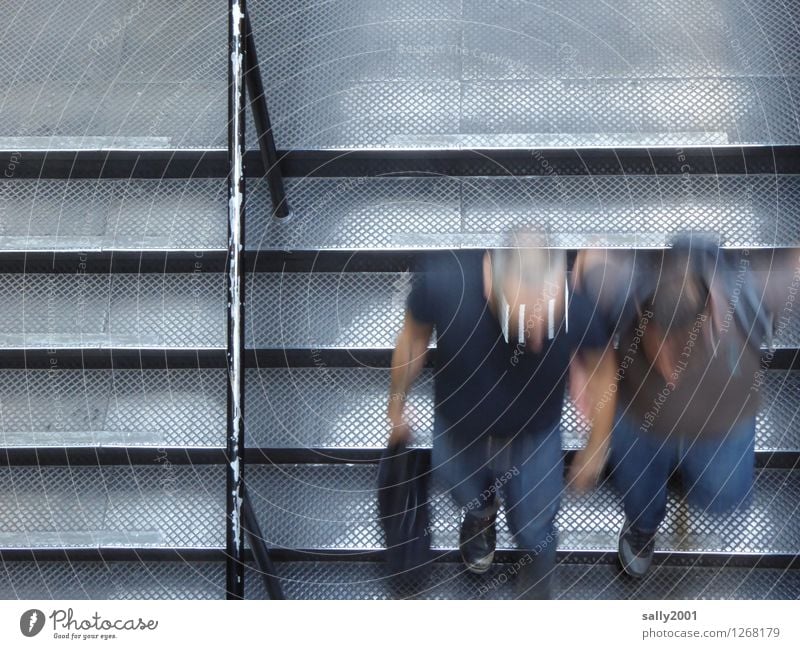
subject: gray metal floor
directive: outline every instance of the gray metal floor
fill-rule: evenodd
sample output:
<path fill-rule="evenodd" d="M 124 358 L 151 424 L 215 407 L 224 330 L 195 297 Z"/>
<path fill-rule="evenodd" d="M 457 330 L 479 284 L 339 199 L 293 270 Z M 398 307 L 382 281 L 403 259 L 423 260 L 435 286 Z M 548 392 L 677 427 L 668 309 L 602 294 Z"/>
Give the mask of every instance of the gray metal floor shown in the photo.
<path fill-rule="evenodd" d="M 800 203 L 800 176 L 745 175 L 643 176 L 568 176 L 548 175 L 535 177 L 328 178 L 288 179 L 287 188 L 293 218 L 274 221 L 263 182 L 253 183 L 248 205 L 248 247 L 270 250 L 372 250 L 426 248 L 489 247 L 500 243 L 503 231 L 523 225 L 551 232 L 553 244 L 565 247 L 664 247 L 670 234 L 679 230 L 712 231 L 720 235 L 723 247 L 776 247 L 800 245 L 800 237 L 795 222 Z"/>
<path fill-rule="evenodd" d="M 224 369 L 123 369 L 0 370 L 0 425 L 2 446 L 96 446 L 205 447 L 224 447 L 226 422 L 226 374 Z"/>
<path fill-rule="evenodd" d="M 524 225 L 545 228 L 553 235 L 553 244 L 568 247 L 621 246 L 637 248 L 665 246 L 667 235 L 676 230 L 715 231 L 727 247 L 779 247 L 800 245 L 800 235 L 793 222 L 800 205 L 800 176 L 749 175 L 745 176 L 548 176 L 497 178 L 288 178 L 287 190 L 294 217 L 283 221 L 273 220 L 265 183 L 255 179 L 250 184 L 247 215 L 248 248 L 263 250 L 381 250 L 494 246 L 507 228 Z M 136 249 L 220 250 L 226 247 L 226 189 L 223 179 L 186 179 L 54 180 L 0 179 L 0 250 L 75 250 L 90 251 Z"/>
<path fill-rule="evenodd" d="M 266 368 L 249 370 L 246 382 L 246 428 L 249 446 L 296 448 L 318 447 L 341 448 L 384 448 L 388 432 L 385 413 L 390 370 L 383 369 L 323 367 L 299 368 Z M 800 371 L 771 370 L 764 375 L 766 379 L 762 388 L 762 403 L 757 419 L 756 451 L 800 450 L 800 433 L 797 426 L 797 413 L 800 406 Z M 427 447 L 431 446 L 433 418 L 433 372 L 426 369 L 415 385 L 408 401 L 408 411 L 416 434 L 415 445 Z M 575 449 L 584 446 L 589 430 L 567 397 L 562 412 L 562 437 L 564 448 Z"/>
<path fill-rule="evenodd" d="M 152 466 L 28 466 L 0 467 L 0 490 L 4 495 L 0 507 L 0 548 L 94 548 L 99 547 L 224 548 L 225 520 L 225 475 L 223 465 L 174 465 L 166 461 Z"/>
<path fill-rule="evenodd" d="M 89 252 L 110 249 L 220 249 L 226 246 L 226 189 L 224 179 L 37 179 L 6 179 L 0 182 L 0 250 L 79 250 Z"/>
<path fill-rule="evenodd" d="M 94 599 L 101 600 L 124 599 L 224 599 L 225 567 L 224 562 L 188 562 L 176 560 L 156 562 L 152 561 L 130 562 L 111 561 L 107 562 L 91 561 L 34 561 L 7 562 L 0 564 L 0 599 Z"/>
<path fill-rule="evenodd" d="M 322 560 L 326 550 L 357 549 L 378 549 L 384 547 L 383 533 L 378 521 L 375 487 L 377 478 L 375 465 L 320 465 L 254 466 L 248 467 L 248 489 L 268 545 L 281 548 L 317 549 Z M 666 516 L 659 530 L 655 548 L 670 551 L 761 553 L 797 553 L 800 549 L 800 475 L 790 470 L 764 469 L 757 474 L 752 507 L 723 517 L 716 517 L 691 507 L 675 492 L 670 495 Z M 615 551 L 624 516 L 619 494 L 605 484 L 588 496 L 565 494 L 557 520 L 560 550 L 571 551 L 596 550 Z M 431 491 L 431 539 L 434 547 L 448 549 L 457 548 L 461 511 L 437 483 Z M 514 548 L 502 511 L 498 526 L 498 548 Z"/>
<path fill-rule="evenodd" d="M 622 575 L 617 566 L 608 564 L 586 564 L 563 562 L 557 566 L 554 580 L 555 598 L 560 599 L 796 599 L 800 598 L 800 574 L 796 571 L 785 571 L 781 569 L 655 565 L 646 579 L 639 582 Z M 426 578 L 414 581 L 401 576 L 390 581 L 384 564 L 377 562 L 279 562 L 275 570 L 289 599 L 514 599 L 512 564 L 495 564 L 487 574 L 478 576 L 467 572 L 461 563 L 439 562 L 432 565 Z M 258 571 L 248 572 L 246 598 L 251 599 L 265 599 L 265 590 Z"/>
<path fill-rule="evenodd" d="M 223 274 L 196 273 L 152 274 L 80 274 L 4 274 L 0 277 L 0 348 L 117 347 L 165 347 L 184 348 L 225 347 L 225 287 Z"/>
<path fill-rule="evenodd" d="M 792 41 L 799 14 L 795 4 L 758 0 L 675 0 L 666 6 L 620 0 L 605 3 L 603 12 L 579 0 L 564 0 L 547 7 L 506 0 L 488 4 L 479 0 L 408 0 L 392 3 L 305 0 L 251 1 L 250 6 L 278 143 L 283 148 L 401 148 L 418 147 L 666 145 L 799 142 L 800 131 L 793 101 L 800 89 L 798 57 Z M 211 1 L 138 4 L 137 0 L 104 0 L 90 5 L 74 0 L 55 5 L 47 0 L 34 0 L 21 7 L 6 3 L 0 15 L 8 55 L 0 65 L 0 111 L 5 125 L 2 148 L 38 146 L 42 148 L 157 147 L 225 147 L 225 5 Z"/>
<path fill-rule="evenodd" d="M 410 289 L 411 274 L 407 272 L 315 272 L 311 273 L 259 273 L 249 276 L 246 291 L 248 305 L 246 327 L 246 345 L 257 348 L 321 350 L 326 348 L 349 349 L 394 349 L 397 334 L 401 329 L 407 293 Z M 774 337 L 775 348 L 800 346 L 800 319 L 792 318 Z"/>
<path fill-rule="evenodd" d="M 797 7 L 765 1 L 743 3 L 718 0 L 701 4 L 682 0 L 663 6 L 619 0 L 606 3 L 602 11 L 579 0 L 566 0 L 547 6 L 507 1 L 488 3 L 477 0 L 409 1 L 378 5 L 349 1 L 321 3 L 284 1 L 280 3 L 254 2 L 254 24 L 259 28 L 263 66 L 271 71 L 266 86 L 277 116 L 275 127 L 286 147 L 557 146 L 752 142 L 765 138 L 796 140 L 799 134 L 790 93 L 797 93 L 798 58 L 791 45 Z"/>

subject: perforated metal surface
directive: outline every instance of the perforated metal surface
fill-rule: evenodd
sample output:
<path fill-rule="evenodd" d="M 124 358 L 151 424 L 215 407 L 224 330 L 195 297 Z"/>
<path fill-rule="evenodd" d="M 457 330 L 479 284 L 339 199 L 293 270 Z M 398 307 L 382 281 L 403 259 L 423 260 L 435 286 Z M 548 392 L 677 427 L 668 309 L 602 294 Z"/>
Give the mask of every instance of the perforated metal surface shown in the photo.
<path fill-rule="evenodd" d="M 253 347 L 317 349 L 327 347 L 382 348 L 393 347 L 402 322 L 406 296 L 410 286 L 410 273 L 383 273 L 323 273 L 299 274 L 261 273 L 250 275 L 247 279 L 246 345 Z"/>
<path fill-rule="evenodd" d="M 385 446 L 387 435 L 386 410 L 390 371 L 382 369 L 322 368 L 265 369 L 248 371 L 246 378 L 246 429 L 249 446 L 268 447 L 322 447 L 379 448 Z M 409 416 L 413 418 L 417 445 L 430 446 L 432 430 L 432 372 L 425 372 L 407 402 Z"/>
<path fill-rule="evenodd" d="M 318 549 L 323 556 L 326 549 L 342 548 L 373 549 L 383 547 L 383 534 L 377 520 L 376 489 L 376 469 L 374 465 L 269 465 L 248 468 L 248 488 L 268 545 L 280 547 Z M 707 551 L 749 553 L 796 553 L 800 547 L 800 520 L 797 503 L 800 492 L 800 475 L 793 471 L 766 469 L 760 471 L 755 485 L 753 505 L 747 510 L 717 518 L 689 506 L 674 494 L 670 496 L 666 516 L 659 530 L 656 547 L 662 550 Z M 616 550 L 619 530 L 624 518 L 619 495 L 606 485 L 586 497 L 565 494 L 557 520 L 560 550 Z M 431 538 L 434 547 L 456 548 L 462 514 L 438 484 L 431 492 Z M 514 547 L 501 511 L 498 524 L 498 547 Z"/>
<path fill-rule="evenodd" d="M 554 581 L 554 599 L 797 599 L 800 595 L 800 571 L 769 569 L 690 567 L 654 565 L 648 577 L 639 582 L 621 575 L 617 566 L 605 564 L 586 565 L 562 562 L 557 565 Z M 385 564 L 374 562 L 281 562 L 275 566 L 288 599 L 514 599 L 514 580 L 513 565 L 495 564 L 486 575 L 475 575 L 466 571 L 461 563 L 438 562 L 432 565 L 426 579 L 414 581 L 400 577 L 389 583 Z M 257 571 L 248 572 L 246 598 L 251 599 L 265 599 L 265 590 Z"/>
<path fill-rule="evenodd" d="M 224 468 L 220 466 L 177 466 L 166 461 L 153 466 L 0 467 L 0 488 L 5 495 L 0 504 L 0 519 L 3 523 L 0 533 L 0 547 L 18 548 L 91 547 L 102 546 L 145 547 L 224 547 L 225 512 L 224 497 Z"/>
<path fill-rule="evenodd" d="M 226 421 L 225 369 L 191 369 L 151 370 L 6 370 L 0 371 L 0 425 L 2 446 L 141 445 L 163 447 L 224 446 Z"/>
<path fill-rule="evenodd" d="M 0 250 L 34 250 L 131 248 L 140 249 L 182 248 L 187 249 L 224 248 L 226 240 L 225 186 L 223 181 L 215 179 L 44 180 L 17 179 L 0 182 Z"/>
<path fill-rule="evenodd" d="M 249 4 L 279 146 L 286 148 L 331 148 L 679 144 L 800 142 L 794 103 L 798 90 L 797 11 L 793 4 L 743 0 L 675 1 L 665 8 L 619 0 L 600 13 L 575 0 L 563 0 L 554 7 L 537 7 L 514 0 L 486 4 L 482 0 L 384 3 L 260 0 Z M 8 137 L 67 137 L 56 146 L 74 147 L 118 146 L 223 147 L 225 143 L 225 4 L 210 2 L 141 3 L 137 0 L 106 0 L 89 5 L 73 0 L 56 5 L 36 0 L 23 11 L 9 4 L 0 17 L 8 27 L 7 56 L 0 67 L 0 108 Z M 38 146 L 53 146 L 44 138 Z"/>
<path fill-rule="evenodd" d="M 17 562 L 7 561 L 0 572 L 0 599 L 84 599 L 101 600 L 124 599 L 220 599 L 225 597 L 225 567 L 223 562 L 144 561 L 140 562 L 49 561 L 31 562 Z"/>
<path fill-rule="evenodd" d="M 3 115 L 4 135 L 28 138 L 58 136 L 71 138 L 56 144 L 45 139 L 34 143 L 37 147 L 94 148 L 99 146 L 188 147 L 224 146 L 226 139 L 226 4 L 215 2 L 142 2 L 138 0 L 103 0 L 90 4 L 74 0 L 57 4 L 43 0 L 33 0 L 22 8 L 7 4 L 1 11 L 9 54 L 0 67 L 0 111 Z"/>
<path fill-rule="evenodd" d="M 247 277 L 247 294 L 246 346 L 289 350 L 293 348 L 311 350 L 316 366 L 324 366 L 324 358 L 315 354 L 325 348 L 393 348 L 402 325 L 405 301 L 410 285 L 411 272 L 347 272 L 341 273 L 316 272 L 312 273 L 256 273 Z M 775 348 L 796 347 L 800 342 L 800 318 L 793 317 L 780 327 L 774 340 Z"/>
<path fill-rule="evenodd" d="M 8 274 L 0 276 L 0 348 L 33 347 L 209 347 L 224 347 L 225 329 L 225 288 L 223 274 L 193 273 L 179 274 L 162 274 L 86 274 L 66 275 Z"/>
<path fill-rule="evenodd" d="M 249 446 L 270 447 L 324 447 L 381 448 L 385 446 L 388 430 L 385 416 L 391 372 L 387 369 L 322 367 L 313 368 L 266 368 L 250 370 L 247 374 L 246 428 Z M 800 450 L 800 436 L 796 424 L 796 415 L 800 406 L 800 371 L 773 371 L 766 372 L 762 393 L 762 404 L 757 420 L 756 450 Z M 407 403 L 408 415 L 415 430 L 415 445 L 429 447 L 432 441 L 433 411 L 433 372 L 426 369 L 416 383 Z M 567 396 L 562 413 L 562 443 L 566 449 L 582 448 L 588 435 L 588 428 Z"/>
<path fill-rule="evenodd" d="M 494 146 L 576 146 L 797 141 L 800 136 L 793 100 L 797 96 L 796 7 L 784 4 L 719 0 L 702 3 L 681 0 L 662 7 L 622 0 L 607 4 L 604 12 L 576 0 L 564 0 L 553 6 L 535 6 L 516 0 L 425 3 L 417 0 L 373 6 L 351 0 L 323 4 L 261 1 L 250 3 L 279 142 L 284 147 L 352 148 Z"/>
<path fill-rule="evenodd" d="M 287 220 L 272 219 L 265 184 L 254 185 L 249 200 L 248 246 L 265 250 L 320 249 L 386 249 L 488 246 L 498 243 L 503 232 L 523 225 L 547 230 L 552 236 L 553 244 L 568 247 L 618 246 L 631 247 L 663 247 L 675 230 L 697 230 L 718 232 L 725 247 L 770 247 L 800 244 L 795 220 L 800 204 L 800 176 L 705 176 L 559 176 L 554 174 L 537 177 L 489 178 L 321 178 L 289 179 L 287 190 L 294 217 Z M 549 164 L 543 157 L 543 170 Z"/>

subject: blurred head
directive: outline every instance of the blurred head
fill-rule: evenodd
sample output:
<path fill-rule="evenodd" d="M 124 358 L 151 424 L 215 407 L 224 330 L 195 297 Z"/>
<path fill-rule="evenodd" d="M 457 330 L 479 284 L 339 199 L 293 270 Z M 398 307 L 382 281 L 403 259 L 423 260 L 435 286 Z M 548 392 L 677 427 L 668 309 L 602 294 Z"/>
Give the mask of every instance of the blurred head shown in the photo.
<path fill-rule="evenodd" d="M 492 312 L 496 315 L 507 341 L 521 343 L 533 351 L 541 350 L 545 341 L 553 331 L 557 331 L 564 312 L 566 275 L 566 256 L 564 251 L 544 248 L 544 237 L 531 233 L 518 232 L 510 237 L 510 245 L 488 251 L 484 257 L 484 293 Z"/>

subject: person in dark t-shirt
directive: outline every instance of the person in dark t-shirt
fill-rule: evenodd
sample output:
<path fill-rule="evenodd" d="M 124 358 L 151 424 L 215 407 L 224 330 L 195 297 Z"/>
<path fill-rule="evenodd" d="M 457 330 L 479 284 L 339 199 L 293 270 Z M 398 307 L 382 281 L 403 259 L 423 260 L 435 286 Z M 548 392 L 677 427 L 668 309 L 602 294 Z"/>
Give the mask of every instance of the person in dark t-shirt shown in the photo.
<path fill-rule="evenodd" d="M 554 524 L 563 485 L 563 458 L 559 428 L 567 371 L 572 355 L 579 350 L 594 369 L 592 387 L 596 393 L 613 379 L 614 362 L 607 350 L 607 328 L 593 318 L 593 309 L 581 293 L 572 292 L 567 282 L 565 251 L 519 246 L 490 250 L 469 250 L 425 256 L 416 272 L 408 298 L 404 325 L 393 356 L 389 413 L 393 441 L 410 439 L 403 406 L 408 389 L 422 367 L 431 335 L 436 332 L 433 465 L 464 512 L 460 538 L 460 551 L 468 569 L 479 574 L 490 569 L 495 549 L 495 518 L 498 506 L 498 490 L 503 493 L 508 523 L 520 548 L 528 551 L 529 562 L 523 566 L 516 581 L 518 597 L 548 598 L 557 542 Z M 588 488 L 597 478 L 603 460 L 593 447 L 580 452 L 571 468 L 571 479 L 579 489 Z M 594 443 L 600 445 L 609 432 L 613 419 L 605 411 L 594 420 Z"/>
<path fill-rule="evenodd" d="M 576 263 L 576 281 L 616 328 L 618 410 L 611 439 L 610 461 L 616 486 L 623 497 L 626 519 L 619 534 L 619 558 L 624 571 L 638 578 L 646 574 L 653 559 L 656 531 L 666 513 L 668 477 L 678 468 L 690 503 L 709 513 L 720 513 L 745 506 L 751 497 L 754 474 L 755 420 L 763 377 L 760 346 L 771 339 L 774 330 L 797 318 L 790 307 L 800 286 L 799 251 L 786 249 L 758 261 L 756 252 L 720 250 L 713 235 L 678 234 L 669 249 L 655 255 L 624 251 L 582 250 Z M 573 364 L 570 382 L 572 389 L 581 383 L 579 363 Z"/>

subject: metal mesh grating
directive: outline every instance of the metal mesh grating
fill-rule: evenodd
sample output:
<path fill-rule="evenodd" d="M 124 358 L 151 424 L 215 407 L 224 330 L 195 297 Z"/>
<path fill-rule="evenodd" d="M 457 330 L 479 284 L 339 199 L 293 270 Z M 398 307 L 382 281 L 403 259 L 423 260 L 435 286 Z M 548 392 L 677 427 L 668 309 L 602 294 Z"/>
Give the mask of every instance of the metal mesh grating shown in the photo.
<path fill-rule="evenodd" d="M 367 249 L 404 247 L 403 238 L 420 238 L 425 246 L 435 245 L 444 236 L 461 230 L 460 192 L 462 183 L 456 178 L 365 178 L 318 178 L 288 179 L 286 186 L 293 215 L 291 219 L 278 220 L 270 217 L 271 211 L 267 189 L 263 182 L 250 188 L 248 211 L 248 238 L 250 247 L 262 249 Z"/>
<path fill-rule="evenodd" d="M 800 208 L 800 176 L 749 175 L 745 176 L 598 176 L 590 177 L 547 175 L 538 177 L 411 178 L 293 179 L 287 184 L 288 198 L 295 216 L 288 220 L 272 219 L 268 195 L 262 182 L 250 195 L 248 234 L 251 246 L 266 250 L 320 249 L 390 249 L 492 245 L 505 230 L 524 225 L 549 231 L 556 245 L 571 247 L 613 246 L 636 247 L 664 247 L 669 234 L 677 230 L 717 231 L 727 247 L 767 247 L 799 245 L 795 216 Z"/>
<path fill-rule="evenodd" d="M 190 273 L 165 275 L 149 274 L 85 274 L 69 275 L 9 274 L 0 276 L 0 327 L 3 332 L 0 343 L 4 347 L 84 347 L 88 346 L 159 347 L 224 347 L 224 276 L 220 274 Z"/>
<path fill-rule="evenodd" d="M 384 348 L 393 346 L 402 321 L 406 296 L 410 286 L 410 273 L 324 273 L 302 274 L 259 273 L 249 276 L 246 294 L 248 298 L 247 333 L 246 344 L 253 347 L 318 349 L 328 347 Z"/>
<path fill-rule="evenodd" d="M 225 565 L 221 562 L 146 561 L 138 562 L 51 561 L 31 562 L 9 562 L 4 563 L 0 575 L 0 599 L 70 599 L 112 600 L 117 599 L 221 599 L 225 597 Z"/>
<path fill-rule="evenodd" d="M 508 0 L 492 3 L 469 0 L 464 4 L 465 30 L 465 49 L 479 52 L 465 59 L 465 76 L 478 79 L 533 79 L 539 77 L 568 78 L 612 78 L 634 76 L 642 78 L 726 76 L 747 77 L 758 74 L 780 76 L 796 70 L 797 54 L 789 46 L 797 36 L 789 22 L 796 14 L 794 8 L 762 0 L 747 3 L 715 1 L 701 3 L 679 0 L 668 5 L 633 3 L 626 0 L 615 0 L 605 3 L 606 10 L 600 12 L 590 5 L 577 1 L 560 2 L 555 10 L 550 7 L 531 5 L 520 0 Z"/>
<path fill-rule="evenodd" d="M 797 8 L 788 3 L 678 0 L 667 8 L 621 2 L 600 15 L 577 1 L 560 3 L 558 13 L 514 0 L 499 3 L 407 0 L 387 5 L 348 0 L 324 3 L 261 0 L 250 5 L 279 146 L 286 148 L 324 148 L 680 144 L 740 142 L 787 143 L 800 140 L 794 102 L 798 89 L 796 41 Z M 87 5 L 74 0 L 58 4 L 35 0 L 22 13 L 9 6 L 0 17 L 8 27 L 8 55 L 0 65 L 0 108 L 7 126 L 4 134 L 43 147 L 223 147 L 225 142 L 226 88 L 225 4 L 210 2 L 147 3 L 142 7 L 137 0 L 107 0 Z"/>
<path fill-rule="evenodd" d="M 226 419 L 226 378 L 224 369 L 198 369 L 160 370 L 0 370 L 0 427 L 3 446 L 138 445 L 173 447 L 206 446 L 224 446 Z"/>
<path fill-rule="evenodd" d="M 247 279 L 247 346 L 286 349 L 296 348 L 311 350 L 316 365 L 323 366 L 325 361 L 315 353 L 325 348 L 393 348 L 402 325 L 405 301 L 410 285 L 410 272 L 350 272 L 340 273 L 321 272 L 317 273 L 253 273 Z M 800 319 L 792 317 L 774 341 L 776 347 L 795 347 L 800 339 Z"/>
<path fill-rule="evenodd" d="M 265 369 L 249 371 L 246 378 L 246 428 L 251 446 L 266 447 L 324 447 L 379 448 L 385 446 L 388 431 L 385 416 L 390 373 L 383 369 L 324 368 Z M 420 379 L 407 403 L 417 436 L 416 444 L 430 447 L 433 422 L 432 372 L 427 372 Z"/>
<path fill-rule="evenodd" d="M 315 368 L 267 368 L 247 371 L 246 425 L 249 445 L 260 447 L 319 447 L 384 448 L 388 432 L 385 416 L 390 377 L 390 370 L 369 368 L 339 368 L 322 366 Z M 762 391 L 762 404 L 757 420 L 756 450 L 800 450 L 800 434 L 794 424 L 800 403 L 800 372 L 772 370 L 766 373 Z M 415 445 L 430 447 L 432 440 L 433 412 L 433 371 L 425 370 L 416 383 L 407 403 L 409 417 L 415 432 Z M 564 403 L 561 423 L 562 443 L 566 450 L 583 447 L 588 436 L 588 428 L 567 396 Z"/>
<path fill-rule="evenodd" d="M 207 179 L 45 180 L 18 179 L 0 182 L 0 249 L 31 250 L 130 248 L 180 248 L 189 249 L 224 248 L 226 239 L 225 184 L 217 179 Z"/>
<path fill-rule="evenodd" d="M 620 574 L 617 566 L 604 564 L 586 565 L 561 562 L 557 567 L 554 582 L 554 598 L 561 599 L 796 599 L 800 596 L 800 571 L 796 570 L 694 567 L 656 565 L 643 581 L 634 581 Z M 397 578 L 390 583 L 385 565 L 375 562 L 283 562 L 277 564 L 276 569 L 288 599 L 513 599 L 513 567 L 496 563 L 486 575 L 469 574 L 460 563 L 441 562 L 433 564 L 424 580 Z M 266 599 L 264 587 L 257 570 L 247 573 L 247 599 Z"/>
<path fill-rule="evenodd" d="M 72 1 L 57 5 L 40 0 L 26 4 L 26 11 L 16 11 L 9 5 L 3 12 L 13 55 L 6 58 L 0 68 L 0 82 L 3 86 L 0 104 L 6 126 L 4 136 L 42 139 L 38 142 L 42 147 L 91 148 L 100 146 L 189 147 L 224 146 L 226 113 L 226 7 L 223 3 L 203 2 L 142 3 L 137 0 L 107 0 L 90 4 Z"/>
<path fill-rule="evenodd" d="M 377 520 L 377 507 L 375 499 L 376 469 L 374 465 L 274 465 L 249 468 L 248 487 L 269 546 L 316 549 L 323 555 L 326 549 L 342 548 L 373 549 L 383 547 L 383 535 Z M 782 470 L 761 470 L 756 481 L 753 504 L 749 509 L 718 518 L 688 506 L 674 494 L 670 496 L 667 513 L 659 531 L 656 546 L 658 550 L 752 553 L 797 553 L 800 536 L 800 519 L 797 515 L 797 496 L 800 491 L 800 477 L 795 472 Z M 557 520 L 560 550 L 615 550 L 623 516 L 619 495 L 605 485 L 586 497 L 565 494 Z M 461 514 L 450 498 L 437 485 L 431 493 L 432 513 L 431 533 L 433 547 L 456 548 Z M 498 547 L 513 547 L 502 511 L 498 519 Z"/>
<path fill-rule="evenodd" d="M 666 7 L 617 2 L 600 14 L 581 2 L 560 2 L 558 11 L 513 0 L 491 3 L 479 1 L 424 3 L 414 0 L 375 7 L 345 0 L 333 4 L 251 3 L 279 143 L 284 147 L 358 148 L 492 146 L 564 146 L 700 144 L 754 142 L 795 142 L 800 136 L 793 98 L 797 96 L 796 8 L 763 0 L 745 5 L 716 0 L 702 4 L 681 0 Z"/>
<path fill-rule="evenodd" d="M 178 466 L 165 462 L 156 466 L 0 467 L 0 485 L 7 496 L 0 505 L 0 518 L 3 522 L 0 547 L 15 548 L 123 546 L 128 547 L 222 547 L 224 543 L 225 506 L 224 501 L 224 469 L 220 466 Z"/>
<path fill-rule="evenodd" d="M 712 231 L 720 234 L 722 246 L 747 247 L 793 245 L 797 240 L 796 228 L 793 224 L 796 207 L 800 202 L 800 177 L 748 176 L 628 176 L 562 177 L 550 175 L 524 178 L 464 179 L 463 184 L 464 227 L 468 231 L 498 234 L 512 227 L 523 224 L 553 232 L 559 245 L 574 247 L 613 244 L 616 237 L 623 246 L 664 246 L 670 233 L 679 230 Z"/>

